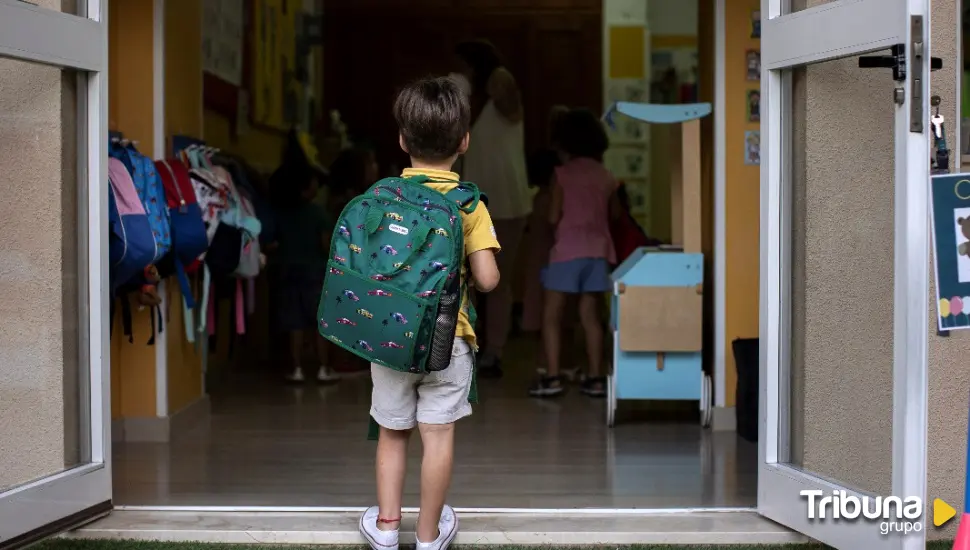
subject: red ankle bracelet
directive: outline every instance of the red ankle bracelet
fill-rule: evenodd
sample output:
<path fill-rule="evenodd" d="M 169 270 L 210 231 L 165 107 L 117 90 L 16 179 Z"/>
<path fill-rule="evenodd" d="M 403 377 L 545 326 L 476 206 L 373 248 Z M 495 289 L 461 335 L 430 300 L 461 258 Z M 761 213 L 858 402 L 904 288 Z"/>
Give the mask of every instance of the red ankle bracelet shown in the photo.
<path fill-rule="evenodd" d="M 377 523 L 391 523 L 400 522 L 402 518 L 400 517 L 387 519 L 378 517 L 380 518 L 377 519 Z"/>

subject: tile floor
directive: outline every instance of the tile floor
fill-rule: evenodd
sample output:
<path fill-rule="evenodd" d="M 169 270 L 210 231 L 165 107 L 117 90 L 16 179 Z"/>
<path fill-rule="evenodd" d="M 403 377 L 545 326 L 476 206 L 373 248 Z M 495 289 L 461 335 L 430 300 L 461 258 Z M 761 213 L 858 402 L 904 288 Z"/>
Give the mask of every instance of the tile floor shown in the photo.
<path fill-rule="evenodd" d="M 505 379 L 481 381 L 482 402 L 471 417 L 458 423 L 455 473 L 450 504 L 465 508 L 643 508 L 752 507 L 756 504 L 757 448 L 729 433 L 716 433 L 698 428 L 693 404 L 681 412 L 635 403 L 621 403 L 621 423 L 612 430 L 604 426 L 605 402 L 587 399 L 574 390 L 558 401 L 538 401 L 525 396 L 535 344 L 520 339 L 513 342 L 507 355 L 523 359 L 509 362 Z M 265 374 L 241 371 L 212 395 L 212 416 L 208 422 L 170 444 L 120 443 L 114 449 L 115 504 L 144 506 L 321 507 L 364 507 L 374 501 L 373 442 L 366 440 L 369 389 L 367 378 L 353 378 L 331 387 L 290 387 Z M 404 505 L 417 505 L 420 442 L 414 440 Z"/>

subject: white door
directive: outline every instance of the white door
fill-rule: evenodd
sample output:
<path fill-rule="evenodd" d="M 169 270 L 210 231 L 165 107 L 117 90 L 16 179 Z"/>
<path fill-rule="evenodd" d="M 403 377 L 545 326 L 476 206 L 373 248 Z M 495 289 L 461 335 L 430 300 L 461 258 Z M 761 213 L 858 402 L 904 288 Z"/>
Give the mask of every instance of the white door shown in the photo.
<path fill-rule="evenodd" d="M 25 543 L 68 527 L 110 509 L 111 499 L 107 273 L 107 4 L 107 0 L 0 0 L 0 196 L 0 310 L 0 548 Z"/>
<path fill-rule="evenodd" d="M 759 442 L 758 513 L 839 549 L 924 549 L 926 523 L 921 509 L 919 519 L 891 517 L 887 520 L 833 518 L 831 504 L 819 520 L 819 498 L 844 490 L 846 497 L 925 497 L 926 463 L 928 271 L 929 85 L 929 0 L 761 0 L 761 229 L 760 272 L 761 412 Z M 802 491 L 821 491 L 815 502 L 816 519 L 809 519 L 809 499 Z M 875 64 L 892 65 L 892 52 L 898 53 L 898 68 L 872 68 L 872 56 L 881 56 Z"/>

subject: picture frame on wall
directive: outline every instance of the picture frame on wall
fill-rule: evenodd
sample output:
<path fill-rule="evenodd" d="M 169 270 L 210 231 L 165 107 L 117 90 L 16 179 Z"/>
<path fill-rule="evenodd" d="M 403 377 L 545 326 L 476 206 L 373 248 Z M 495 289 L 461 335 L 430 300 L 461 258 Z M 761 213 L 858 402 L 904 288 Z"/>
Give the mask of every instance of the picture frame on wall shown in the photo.
<path fill-rule="evenodd" d="M 760 131 L 746 131 L 744 135 L 744 165 L 760 165 Z"/>
<path fill-rule="evenodd" d="M 761 14 L 760 10 L 753 10 L 751 13 L 751 31 L 750 38 L 755 39 L 761 39 Z"/>
<path fill-rule="evenodd" d="M 748 90 L 746 94 L 746 105 L 747 121 L 751 123 L 756 123 L 760 122 L 760 90 Z"/>
<path fill-rule="evenodd" d="M 760 50 L 754 49 L 750 49 L 745 52 L 746 68 L 746 79 L 749 81 L 760 81 L 761 71 L 761 61 Z"/>

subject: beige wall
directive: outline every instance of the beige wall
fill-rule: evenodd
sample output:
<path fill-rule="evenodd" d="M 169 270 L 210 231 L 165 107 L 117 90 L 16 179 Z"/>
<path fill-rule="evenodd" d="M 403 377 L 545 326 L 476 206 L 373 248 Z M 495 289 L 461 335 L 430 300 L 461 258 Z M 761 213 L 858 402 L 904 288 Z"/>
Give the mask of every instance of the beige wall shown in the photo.
<path fill-rule="evenodd" d="M 967 423 L 967 405 L 970 392 L 970 369 L 966 368 L 964 359 L 970 351 L 970 331 L 956 331 L 946 338 L 936 337 L 935 300 L 935 289 L 931 288 L 930 298 L 929 375 L 928 481 L 927 494 L 928 499 L 941 498 L 960 510 L 964 491 Z M 957 91 L 958 42 L 957 29 L 959 18 L 958 2 L 954 0 L 932 0 L 932 55 L 944 59 L 944 69 L 933 73 L 931 80 L 932 93 L 940 95 L 943 100 L 941 112 L 947 122 L 947 139 L 951 149 L 956 149 L 956 134 L 958 130 L 956 110 L 960 95 Z M 957 522 L 953 521 L 942 529 L 931 529 L 928 534 L 932 538 L 954 538 Z M 954 155 L 955 164 L 959 162 L 959 155 Z"/>
<path fill-rule="evenodd" d="M 0 202 L 0 312 L 0 434 L 0 490 L 59 471 L 78 462 L 78 308 L 76 219 L 76 86 L 73 72 L 0 58 L 0 180 L 5 198 Z"/>

